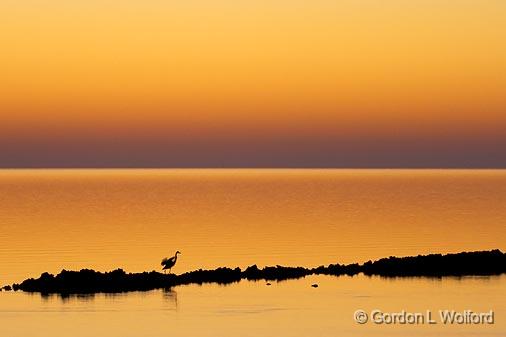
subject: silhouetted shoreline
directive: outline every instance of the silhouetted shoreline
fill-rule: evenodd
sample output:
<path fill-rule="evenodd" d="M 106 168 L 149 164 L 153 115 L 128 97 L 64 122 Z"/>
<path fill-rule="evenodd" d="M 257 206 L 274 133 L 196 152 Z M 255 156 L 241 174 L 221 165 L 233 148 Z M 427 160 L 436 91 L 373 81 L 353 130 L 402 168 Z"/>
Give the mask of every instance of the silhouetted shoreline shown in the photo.
<path fill-rule="evenodd" d="M 44 294 L 57 293 L 61 294 L 110 293 L 133 291 L 144 291 L 163 288 L 169 288 L 181 285 L 210 283 L 227 284 L 238 282 L 243 279 L 252 280 L 278 281 L 302 278 L 309 275 L 331 275 L 335 276 L 363 274 L 390 277 L 423 276 L 433 277 L 454 276 L 489 275 L 498 275 L 506 272 L 506 255 L 499 250 L 490 251 L 466 252 L 455 254 L 434 254 L 422 256 L 384 258 L 373 262 L 369 261 L 363 264 L 352 264 L 346 265 L 334 264 L 312 268 L 274 266 L 261 269 L 254 265 L 242 270 L 238 268 L 233 269 L 224 267 L 213 270 L 198 270 L 178 275 L 170 274 L 166 275 L 155 271 L 139 273 L 127 273 L 121 269 L 103 273 L 87 269 L 79 271 L 68 271 L 64 270 L 55 276 L 46 272 L 37 279 L 30 278 L 18 284 L 12 285 L 12 289 L 30 292 L 39 292 Z M 2 290 L 9 290 L 9 285 Z"/>

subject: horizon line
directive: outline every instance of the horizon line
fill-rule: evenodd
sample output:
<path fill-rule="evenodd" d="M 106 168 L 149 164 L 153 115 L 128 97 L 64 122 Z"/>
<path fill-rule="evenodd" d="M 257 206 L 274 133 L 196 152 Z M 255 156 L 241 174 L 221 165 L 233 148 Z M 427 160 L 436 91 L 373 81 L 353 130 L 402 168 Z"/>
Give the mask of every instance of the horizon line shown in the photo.
<path fill-rule="evenodd" d="M 257 167 L 235 166 L 220 167 L 212 166 L 180 166 L 165 167 L 137 166 L 124 166 L 120 167 L 96 166 L 71 167 L 61 166 L 35 167 L 0 167 L 0 170 L 184 170 L 267 170 L 506 170 L 506 167 L 472 167 L 457 167 L 449 166 L 445 167 L 419 166 L 401 166 L 385 167 L 377 166 L 367 167 L 327 166 L 318 167 L 318 166 L 297 167 L 289 166 L 285 167 L 277 166 L 272 167 L 262 166 Z"/>

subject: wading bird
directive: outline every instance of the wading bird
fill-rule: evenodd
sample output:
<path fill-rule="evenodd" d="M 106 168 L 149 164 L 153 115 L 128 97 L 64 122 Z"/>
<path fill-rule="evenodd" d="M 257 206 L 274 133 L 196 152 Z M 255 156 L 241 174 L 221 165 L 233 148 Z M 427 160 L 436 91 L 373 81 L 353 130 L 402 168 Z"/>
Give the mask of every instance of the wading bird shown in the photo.
<path fill-rule="evenodd" d="M 173 257 L 169 258 L 164 258 L 161 263 L 161 265 L 163 266 L 164 274 L 168 268 L 170 274 L 171 270 L 171 268 L 176 264 L 177 260 L 178 254 L 181 254 L 181 252 L 177 251 Z"/>

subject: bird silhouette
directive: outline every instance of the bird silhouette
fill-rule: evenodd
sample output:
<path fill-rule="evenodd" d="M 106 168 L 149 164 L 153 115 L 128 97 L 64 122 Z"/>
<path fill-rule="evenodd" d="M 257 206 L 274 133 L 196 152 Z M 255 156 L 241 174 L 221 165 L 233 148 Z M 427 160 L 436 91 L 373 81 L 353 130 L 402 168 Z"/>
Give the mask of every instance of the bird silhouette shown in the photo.
<path fill-rule="evenodd" d="M 167 269 L 168 271 L 169 269 L 169 273 L 171 272 L 171 268 L 176 264 L 178 255 L 182 253 L 179 251 L 177 251 L 173 257 L 169 258 L 164 258 L 161 263 L 162 267 L 163 265 L 162 271 L 163 269 L 165 274 Z"/>

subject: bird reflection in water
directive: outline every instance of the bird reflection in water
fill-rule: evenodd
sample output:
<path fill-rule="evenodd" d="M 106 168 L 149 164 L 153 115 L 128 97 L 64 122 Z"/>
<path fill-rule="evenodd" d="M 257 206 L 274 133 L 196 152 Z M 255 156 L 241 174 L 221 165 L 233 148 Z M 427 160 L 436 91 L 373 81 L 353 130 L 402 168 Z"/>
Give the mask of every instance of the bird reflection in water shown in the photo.
<path fill-rule="evenodd" d="M 170 288 L 166 288 L 162 290 L 164 307 L 166 310 L 177 311 L 178 309 L 177 294 L 178 293 Z"/>

